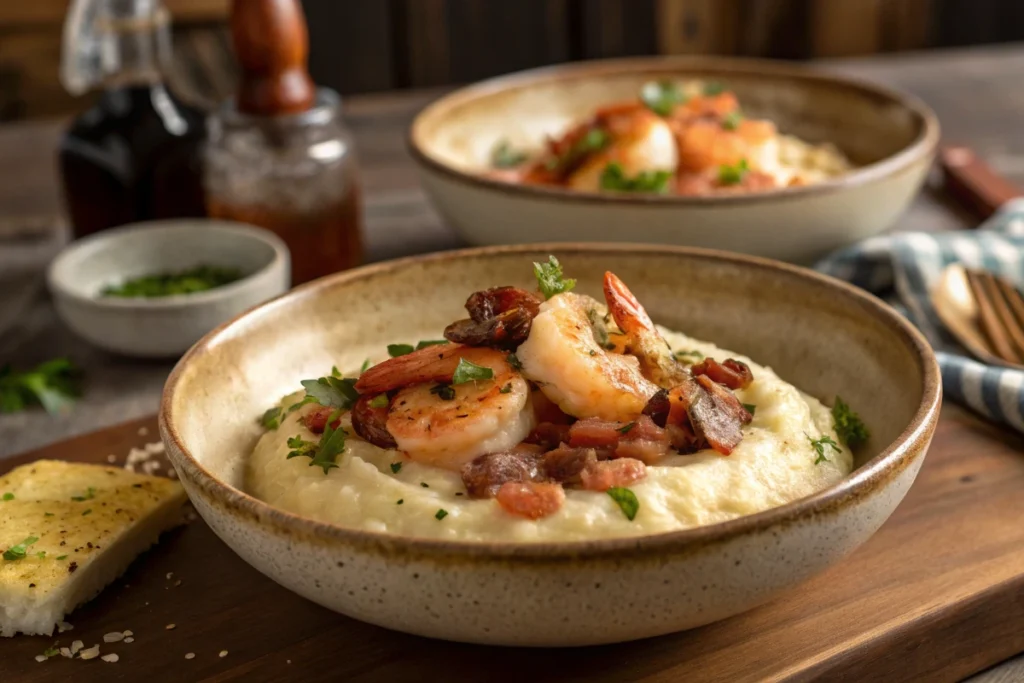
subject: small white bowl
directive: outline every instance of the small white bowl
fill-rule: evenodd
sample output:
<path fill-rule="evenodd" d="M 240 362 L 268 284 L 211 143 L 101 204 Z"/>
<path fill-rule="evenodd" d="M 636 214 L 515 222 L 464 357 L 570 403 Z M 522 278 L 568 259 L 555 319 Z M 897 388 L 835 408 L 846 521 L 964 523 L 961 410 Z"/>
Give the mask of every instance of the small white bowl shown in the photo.
<path fill-rule="evenodd" d="M 290 253 L 282 240 L 266 230 L 239 223 L 201 219 L 176 219 L 132 224 L 84 238 L 67 246 L 50 265 L 46 279 L 60 317 L 69 328 L 92 344 L 117 353 L 139 357 L 166 357 L 180 355 L 212 328 L 246 310 L 290 289 Z M 241 280 L 203 292 L 154 298 L 101 297 L 103 287 L 137 277 L 188 269 L 202 265 L 238 268 L 245 275 Z"/>

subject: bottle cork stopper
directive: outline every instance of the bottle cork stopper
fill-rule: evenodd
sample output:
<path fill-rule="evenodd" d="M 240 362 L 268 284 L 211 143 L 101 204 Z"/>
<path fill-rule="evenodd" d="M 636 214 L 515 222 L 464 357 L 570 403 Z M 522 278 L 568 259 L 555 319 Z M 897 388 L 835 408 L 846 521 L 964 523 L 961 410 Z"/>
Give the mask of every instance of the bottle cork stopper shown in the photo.
<path fill-rule="evenodd" d="M 297 113 L 307 110 L 315 100 L 315 86 L 307 71 L 308 37 L 306 22 L 299 0 L 232 0 L 231 17 L 230 21 L 233 45 L 242 73 L 236 104 L 240 111 L 254 115 L 270 116 Z"/>

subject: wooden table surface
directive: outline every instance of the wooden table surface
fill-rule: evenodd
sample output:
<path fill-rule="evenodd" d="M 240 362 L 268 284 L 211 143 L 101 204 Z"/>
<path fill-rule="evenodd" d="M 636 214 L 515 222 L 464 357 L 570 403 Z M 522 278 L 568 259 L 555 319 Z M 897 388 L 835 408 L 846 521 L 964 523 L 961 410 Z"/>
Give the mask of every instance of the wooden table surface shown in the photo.
<path fill-rule="evenodd" d="M 153 413 L 170 363 L 129 361 L 97 351 L 80 342 L 58 324 L 41 286 L 41 270 L 64 238 L 58 233 L 47 239 L 0 242 L 0 364 L 12 362 L 17 368 L 59 355 L 68 355 L 87 370 L 86 394 L 71 415 L 53 418 L 37 410 L 0 416 L 0 458 L 62 438 Z M 829 62 L 822 67 L 889 84 L 916 94 L 935 109 L 942 123 L 945 141 L 969 144 L 999 171 L 1024 185 L 1024 93 L 1012 85 L 1024 70 L 1024 46 L 1010 46 Z M 377 260 L 462 246 L 458 238 L 440 220 L 420 190 L 412 162 L 405 151 L 404 132 L 413 115 L 439 91 L 356 96 L 347 101 L 347 118 L 356 136 L 366 193 L 366 222 L 369 259 Z M 53 153 L 62 122 L 43 122 L 8 126 L 0 129 L 0 236 L 12 225 L 37 222 L 58 223 L 61 213 L 53 165 Z M 965 227 L 970 218 L 927 188 L 895 229 L 933 231 Z M 1024 664 L 1013 668 L 1001 667 L 985 675 L 992 681 L 1010 681 L 1024 671 Z M 956 419 L 975 420 L 959 409 L 951 409 Z"/>

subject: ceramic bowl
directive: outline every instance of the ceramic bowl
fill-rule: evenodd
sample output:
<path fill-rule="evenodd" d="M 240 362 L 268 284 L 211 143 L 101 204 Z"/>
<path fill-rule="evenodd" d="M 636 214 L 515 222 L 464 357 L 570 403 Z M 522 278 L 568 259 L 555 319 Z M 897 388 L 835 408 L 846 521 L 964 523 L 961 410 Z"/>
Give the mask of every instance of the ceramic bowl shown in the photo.
<path fill-rule="evenodd" d="M 166 357 L 180 355 L 211 329 L 249 308 L 281 294 L 290 287 L 290 255 L 284 242 L 268 231 L 241 223 L 200 219 L 178 219 L 134 224 L 106 231 L 74 242 L 64 249 L 51 264 L 47 277 L 59 316 L 70 329 L 94 345 L 113 352 L 136 357 Z M 124 298 L 99 296 L 104 287 L 136 277 L 184 270 L 203 264 L 237 268 L 245 275 L 242 279 L 208 291 L 156 298 Z"/>
<path fill-rule="evenodd" d="M 443 97 L 423 110 L 410 127 L 409 148 L 420 169 L 423 186 L 445 218 L 472 244 L 505 244 L 560 240 L 664 243 L 725 249 L 807 264 L 828 252 L 881 232 L 894 222 L 917 192 L 931 163 L 940 130 L 934 113 L 915 98 L 878 86 L 794 65 L 770 61 L 662 57 L 578 63 L 524 72 L 480 82 Z M 743 195 L 694 197 L 579 193 L 568 189 L 511 184 L 483 177 L 496 142 L 505 139 L 516 148 L 538 148 L 540 141 L 589 116 L 600 105 L 635 97 L 645 81 L 667 79 L 720 81 L 735 91 L 746 113 L 775 121 L 781 131 L 814 143 L 834 142 L 859 168 L 822 184 Z"/>
<path fill-rule="evenodd" d="M 920 468 L 938 418 L 941 394 L 937 364 L 927 342 L 900 315 L 874 297 L 829 277 L 768 260 L 695 249 L 630 245 L 544 245 L 471 249 L 368 266 L 307 284 L 216 329 L 183 356 L 166 383 L 160 414 L 160 431 L 169 455 L 196 509 L 222 540 L 255 568 L 302 596 L 354 618 L 409 633 L 459 641 L 508 645 L 558 646 L 609 643 L 663 634 L 702 625 L 749 609 L 836 562 L 871 536 L 903 498 Z M 768 511 L 709 526 L 637 538 L 566 543 L 468 543 L 410 538 L 341 528 L 276 509 L 246 493 L 243 481 L 246 461 L 262 431 L 256 418 L 276 399 L 333 364 L 354 367 L 396 339 L 434 338 L 447 323 L 461 316 L 467 293 L 500 283 L 532 286 L 530 262 L 541 260 L 556 253 L 583 291 L 600 297 L 602 274 L 609 268 L 624 278 L 657 321 L 753 357 L 808 393 L 830 400 L 837 392 L 857 408 L 872 430 L 871 441 L 858 453 L 855 471 L 839 484 L 810 497 Z"/>

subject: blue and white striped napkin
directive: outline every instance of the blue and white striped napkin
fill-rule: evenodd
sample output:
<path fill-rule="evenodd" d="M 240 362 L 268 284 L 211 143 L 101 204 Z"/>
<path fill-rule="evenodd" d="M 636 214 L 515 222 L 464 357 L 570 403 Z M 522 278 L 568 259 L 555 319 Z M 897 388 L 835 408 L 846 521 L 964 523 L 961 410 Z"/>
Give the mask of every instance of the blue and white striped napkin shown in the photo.
<path fill-rule="evenodd" d="M 904 233 L 876 237 L 833 254 L 817 264 L 818 270 L 856 285 L 888 301 L 910 319 L 929 340 L 935 351 L 941 371 L 945 396 L 967 406 L 990 419 L 1024 432 L 1024 372 L 978 362 L 945 330 L 931 304 L 929 294 L 945 266 L 959 262 L 967 267 L 982 268 L 1018 283 L 1024 282 L 1024 198 L 1007 203 L 995 215 L 974 231 L 935 233 Z"/>

